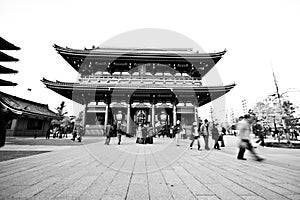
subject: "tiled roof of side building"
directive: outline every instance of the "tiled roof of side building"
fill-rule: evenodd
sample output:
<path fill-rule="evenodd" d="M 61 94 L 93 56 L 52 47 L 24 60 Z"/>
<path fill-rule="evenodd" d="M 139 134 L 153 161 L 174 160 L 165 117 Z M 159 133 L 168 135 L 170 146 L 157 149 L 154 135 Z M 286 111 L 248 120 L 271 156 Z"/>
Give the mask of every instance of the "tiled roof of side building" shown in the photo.
<path fill-rule="evenodd" d="M 35 102 L 18 97 L 14 96 L 1 92 L 0 93 L 0 103 L 7 107 L 8 109 L 12 109 L 12 111 L 16 111 L 32 115 L 37 115 L 41 116 L 54 118 L 57 117 L 56 113 L 55 113 L 49 109 L 47 104 L 43 104 Z"/>

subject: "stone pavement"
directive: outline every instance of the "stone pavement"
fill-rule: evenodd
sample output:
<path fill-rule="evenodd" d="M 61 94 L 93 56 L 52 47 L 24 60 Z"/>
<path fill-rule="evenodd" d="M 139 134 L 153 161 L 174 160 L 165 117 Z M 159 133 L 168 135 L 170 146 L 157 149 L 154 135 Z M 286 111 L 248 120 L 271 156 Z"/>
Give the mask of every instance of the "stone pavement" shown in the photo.
<path fill-rule="evenodd" d="M 60 149 L 47 153 L 0 162 L 0 198 L 5 199 L 139 199 L 207 199 L 211 200 L 218 199 L 244 199 L 248 200 L 265 199 L 300 199 L 300 154 L 298 149 L 280 149 L 259 147 L 255 150 L 267 160 L 261 164 L 251 159 L 250 155 L 246 154 L 247 161 L 236 160 L 237 151 L 235 137 L 229 135 L 226 139 L 226 147 L 221 150 L 197 151 L 195 145 L 193 149 L 188 148 L 190 140 L 181 140 L 181 146 L 176 146 L 173 140 L 168 138 L 154 138 L 154 144 L 150 145 L 135 144 L 134 138 L 123 138 L 122 145 L 117 145 L 114 137 L 109 146 L 103 145 L 104 141 L 81 146 L 75 146 L 65 149 Z"/>

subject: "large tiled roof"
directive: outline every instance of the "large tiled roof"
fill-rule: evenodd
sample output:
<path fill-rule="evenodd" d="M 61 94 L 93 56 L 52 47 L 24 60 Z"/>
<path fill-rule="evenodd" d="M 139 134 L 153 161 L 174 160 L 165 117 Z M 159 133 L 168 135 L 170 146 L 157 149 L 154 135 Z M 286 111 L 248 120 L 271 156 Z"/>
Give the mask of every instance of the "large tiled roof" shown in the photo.
<path fill-rule="evenodd" d="M 56 113 L 55 113 L 49 109 L 47 104 L 43 104 L 31 101 L 14 96 L 1 92 L 0 93 L 0 102 L 2 105 L 16 114 L 23 115 L 21 114 L 30 115 L 35 115 L 45 117 L 55 118 L 57 117 Z"/>
<path fill-rule="evenodd" d="M 222 56 L 225 54 L 226 50 L 220 52 L 212 53 L 200 53 L 199 51 L 195 51 L 194 52 L 192 48 L 141 48 L 115 48 L 111 47 L 107 48 L 96 47 L 91 49 L 75 49 L 66 47 L 62 47 L 55 44 L 54 43 L 54 48 L 59 52 L 64 52 L 72 54 L 85 54 L 94 55 L 92 54 L 98 55 L 115 56 L 126 55 L 130 55 L 135 56 L 140 55 L 159 56 L 166 56 L 168 55 L 173 57 L 173 56 L 177 57 L 178 56 L 183 57 L 181 56 L 194 57 L 209 57 Z"/>

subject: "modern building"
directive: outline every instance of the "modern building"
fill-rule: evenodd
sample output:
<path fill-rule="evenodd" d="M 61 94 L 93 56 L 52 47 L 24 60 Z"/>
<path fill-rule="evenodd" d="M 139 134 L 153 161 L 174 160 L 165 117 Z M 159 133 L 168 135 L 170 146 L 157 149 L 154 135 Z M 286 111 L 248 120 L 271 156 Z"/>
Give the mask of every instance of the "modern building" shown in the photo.
<path fill-rule="evenodd" d="M 71 82 L 51 81 L 43 78 L 42 82 L 46 85 L 46 87 L 69 99 L 84 105 L 84 116 L 83 124 L 87 134 L 94 134 L 101 135 L 107 124 L 117 120 L 125 125 L 127 134 L 135 135 L 137 123 L 147 123 L 154 127 L 165 125 L 169 127 L 175 124 L 177 119 L 181 119 L 181 123 L 185 128 L 188 135 L 191 130 L 192 122 L 198 120 L 197 113 L 198 107 L 210 102 L 230 91 L 236 84 L 224 86 L 204 86 L 201 80 L 214 66 L 222 57 L 227 52 L 225 51 L 214 53 L 201 53 L 197 52 L 192 49 L 141 49 L 113 48 L 72 49 L 68 47 L 64 48 L 54 44 L 55 49 L 80 75 L 79 81 Z"/>

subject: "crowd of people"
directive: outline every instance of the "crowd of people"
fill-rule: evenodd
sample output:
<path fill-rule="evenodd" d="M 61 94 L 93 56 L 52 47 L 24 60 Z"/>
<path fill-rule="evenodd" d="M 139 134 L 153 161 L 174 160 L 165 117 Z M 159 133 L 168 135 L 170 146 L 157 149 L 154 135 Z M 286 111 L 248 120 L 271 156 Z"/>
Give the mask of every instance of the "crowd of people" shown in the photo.
<path fill-rule="evenodd" d="M 213 142 L 213 148 L 217 150 L 221 150 L 221 147 L 225 147 L 224 136 L 227 132 L 226 128 L 214 122 L 210 122 L 206 119 L 203 121 L 201 120 L 193 122 L 190 136 L 191 142 L 189 146 L 192 150 L 195 142 L 199 151 L 204 150 L 210 150 L 209 142 L 209 138 L 212 138 Z M 258 156 L 255 151 L 250 139 L 251 133 L 259 137 L 256 143 L 260 143 L 263 147 L 265 144 L 264 139 L 265 135 L 263 130 L 259 123 L 255 123 L 255 116 L 248 114 L 242 117 L 237 125 L 239 141 L 237 160 L 245 160 L 244 155 L 247 148 L 258 162 L 259 161 L 265 160 Z M 163 125 L 154 128 L 148 123 L 139 123 L 135 129 L 136 143 L 141 144 L 153 144 L 153 138 L 165 134 L 167 126 Z M 68 134 L 72 134 L 71 140 L 81 142 L 85 132 L 83 127 L 79 125 L 74 126 L 52 126 L 47 130 L 46 139 L 49 139 L 52 133 L 53 138 L 60 138 L 67 137 Z M 117 137 L 117 144 L 120 145 L 122 141 L 122 135 L 126 135 L 126 126 L 119 121 L 115 121 L 107 124 L 104 134 L 106 136 L 105 145 L 109 145 L 112 137 Z M 180 120 L 177 120 L 175 125 L 171 127 L 167 135 L 175 140 L 175 144 L 179 147 L 184 130 Z M 203 139 L 204 147 L 201 149 L 201 139 Z"/>

